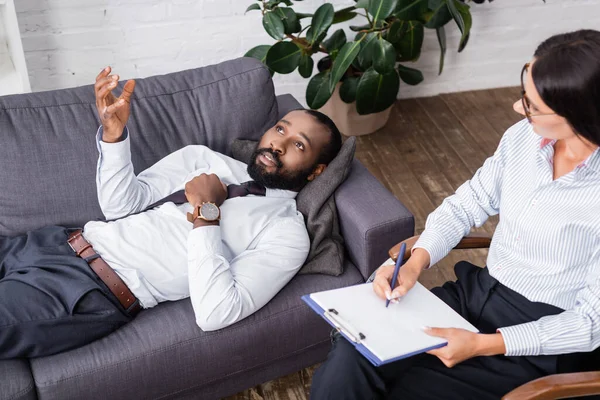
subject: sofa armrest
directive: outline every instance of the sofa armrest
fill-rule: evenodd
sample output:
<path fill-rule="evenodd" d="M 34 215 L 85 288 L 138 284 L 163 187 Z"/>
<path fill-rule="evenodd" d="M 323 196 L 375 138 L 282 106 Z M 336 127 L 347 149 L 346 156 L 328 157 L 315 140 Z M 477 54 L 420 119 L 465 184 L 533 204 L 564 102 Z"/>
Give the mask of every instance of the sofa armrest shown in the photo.
<path fill-rule="evenodd" d="M 290 94 L 283 94 L 285 95 L 280 95 L 276 97 L 278 108 L 278 119 L 280 119 L 284 116 L 290 111 L 303 108 L 303 106 Z"/>
<path fill-rule="evenodd" d="M 351 260 L 358 268 L 365 279 L 388 258 L 388 251 L 390 247 L 414 234 L 414 217 L 399 200 L 380 183 L 358 160 L 354 160 L 351 170 L 347 178 L 335 193 L 335 197 L 340 223 L 341 232 L 344 239 L 347 252 Z"/>

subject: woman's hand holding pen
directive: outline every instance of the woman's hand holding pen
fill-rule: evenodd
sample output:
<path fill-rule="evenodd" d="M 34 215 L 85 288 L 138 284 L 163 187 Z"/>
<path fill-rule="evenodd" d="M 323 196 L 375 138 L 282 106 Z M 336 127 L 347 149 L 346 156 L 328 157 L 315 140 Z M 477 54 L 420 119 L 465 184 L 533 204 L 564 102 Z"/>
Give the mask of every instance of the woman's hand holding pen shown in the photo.
<path fill-rule="evenodd" d="M 448 342 L 446 346 L 426 352 L 439 358 L 449 369 L 467 359 L 477 356 L 488 356 L 506 353 L 505 345 L 501 333 L 489 334 L 480 334 L 471 332 L 464 329 L 450 328 L 436 328 L 424 327 L 424 331 L 427 335 L 444 338 Z M 395 268 L 393 264 L 380 267 L 377 272 L 373 284 L 374 290 L 378 296 L 384 300 L 398 301 L 397 299 L 407 294 L 409 290 L 413 288 L 422 270 L 430 265 L 430 256 L 426 250 L 418 248 L 413 251 L 411 256 L 399 270 L 395 289 L 390 287 L 392 281 Z"/>
<path fill-rule="evenodd" d="M 393 264 L 380 267 L 373 282 L 373 287 L 376 294 L 384 300 L 392 300 L 392 302 L 397 302 L 397 299 L 405 295 L 414 286 L 418 279 L 422 270 L 429 265 L 429 253 L 425 250 L 418 248 L 414 250 L 412 255 L 399 270 L 396 287 L 391 289 L 391 284 L 395 267 Z"/>

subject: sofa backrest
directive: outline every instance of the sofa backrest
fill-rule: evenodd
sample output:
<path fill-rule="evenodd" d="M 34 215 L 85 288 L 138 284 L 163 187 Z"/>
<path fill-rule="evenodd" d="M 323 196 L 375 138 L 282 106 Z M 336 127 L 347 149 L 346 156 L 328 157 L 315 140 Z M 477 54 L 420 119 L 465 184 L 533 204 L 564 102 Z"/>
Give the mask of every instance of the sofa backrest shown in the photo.
<path fill-rule="evenodd" d="M 48 225 L 80 226 L 90 220 L 103 218 L 96 196 L 95 174 L 98 156 L 95 139 L 99 121 L 96 110 L 93 85 L 76 88 L 0 97 L 0 236 L 10 236 Z M 135 171 L 140 172 L 168 154 L 190 144 L 202 144 L 222 153 L 230 154 L 230 142 L 237 137 L 256 139 L 276 122 L 278 110 L 273 85 L 268 69 L 258 61 L 250 58 L 241 58 L 216 65 L 138 80 L 132 102 L 132 113 L 128 124 L 132 146 L 132 158 Z M 120 94 L 124 79 L 114 93 Z"/>

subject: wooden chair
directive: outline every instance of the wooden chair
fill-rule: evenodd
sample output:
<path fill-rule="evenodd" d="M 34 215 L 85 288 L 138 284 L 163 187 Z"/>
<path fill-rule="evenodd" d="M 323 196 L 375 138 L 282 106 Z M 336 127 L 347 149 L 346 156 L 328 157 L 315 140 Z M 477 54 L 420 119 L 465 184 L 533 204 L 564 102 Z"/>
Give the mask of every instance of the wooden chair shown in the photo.
<path fill-rule="evenodd" d="M 513 390 L 502 398 L 504 400 L 546 400 L 595 395 L 600 395 L 600 371 L 589 372 L 569 373 L 551 375 L 528 382 Z M 491 235 L 471 234 L 462 239 L 455 249 L 466 249 L 489 248 L 491 241 Z M 389 254 L 392 260 L 396 261 L 402 243 L 406 243 L 406 250 L 403 256 L 404 260 L 409 259 L 413 247 L 419 236 L 414 236 L 397 244 L 389 250 Z"/>

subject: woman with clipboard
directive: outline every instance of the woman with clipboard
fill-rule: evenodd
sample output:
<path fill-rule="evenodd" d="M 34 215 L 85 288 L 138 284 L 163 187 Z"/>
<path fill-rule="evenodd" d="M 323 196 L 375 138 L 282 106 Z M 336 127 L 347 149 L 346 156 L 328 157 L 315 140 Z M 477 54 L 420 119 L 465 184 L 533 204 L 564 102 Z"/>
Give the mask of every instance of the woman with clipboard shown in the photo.
<path fill-rule="evenodd" d="M 415 246 L 411 257 L 399 271 L 397 288 L 390 288 L 394 266 L 384 266 L 378 270 L 373 286 L 381 300 L 400 298 L 413 287 L 422 270 L 438 262 L 475 226 L 480 226 L 492 215 L 501 214 L 490 248 L 486 268 L 481 269 L 463 261 L 454 267 L 458 279 L 432 291 L 480 330 L 479 334 L 460 329 L 426 328 L 428 334 L 445 338 L 449 344 L 424 354 L 378 367 L 373 366 L 338 334 L 327 360 L 315 373 L 311 395 L 312 399 L 497 399 L 524 383 L 550 374 L 579 371 L 600 342 L 600 32 L 590 29 L 552 36 L 539 45 L 532 60 L 522 69 L 522 98 L 515 102 L 513 109 L 527 118 L 505 131 L 497 150 L 474 175 L 428 217 L 425 229 Z"/>

